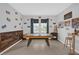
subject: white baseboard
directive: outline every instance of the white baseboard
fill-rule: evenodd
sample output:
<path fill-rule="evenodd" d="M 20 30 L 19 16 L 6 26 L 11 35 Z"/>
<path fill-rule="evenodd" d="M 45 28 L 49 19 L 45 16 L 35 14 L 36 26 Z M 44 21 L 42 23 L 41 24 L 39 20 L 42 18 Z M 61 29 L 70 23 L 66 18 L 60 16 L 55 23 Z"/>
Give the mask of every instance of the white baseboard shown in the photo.
<path fill-rule="evenodd" d="M 19 40 L 19 41 L 15 43 L 6 49 L 1 52 L 0 55 L 2 55 L 2 54 L 10 49 L 17 44 L 23 40 Z"/>
<path fill-rule="evenodd" d="M 57 41 L 59 41 L 64 44 L 64 42 L 60 40 Z"/>
<path fill-rule="evenodd" d="M 75 52 L 77 52 L 79 55 L 79 50 L 76 49 Z"/>

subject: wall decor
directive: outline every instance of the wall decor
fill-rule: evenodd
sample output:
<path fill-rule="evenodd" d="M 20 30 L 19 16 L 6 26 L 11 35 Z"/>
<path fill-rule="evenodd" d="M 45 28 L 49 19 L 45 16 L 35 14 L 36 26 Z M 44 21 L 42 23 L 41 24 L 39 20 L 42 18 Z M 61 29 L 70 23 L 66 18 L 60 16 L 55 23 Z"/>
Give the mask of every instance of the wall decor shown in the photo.
<path fill-rule="evenodd" d="M 16 17 L 15 20 L 18 20 Z"/>
<path fill-rule="evenodd" d="M 29 19 L 26 20 L 29 21 Z"/>
<path fill-rule="evenodd" d="M 64 21 L 65 23 L 64 22 L 65 26 L 70 26 L 70 20 Z"/>
<path fill-rule="evenodd" d="M 62 20 L 60 23 L 59 21 L 58 28 L 63 28 L 64 26 L 64 22 Z"/>
<path fill-rule="evenodd" d="M 72 18 L 72 11 L 64 15 L 64 20 L 71 18 Z"/>
<path fill-rule="evenodd" d="M 26 22 L 23 24 L 28 24 Z"/>
<path fill-rule="evenodd" d="M 2 26 L 2 29 L 6 28 L 6 24 Z"/>
<path fill-rule="evenodd" d="M 79 18 L 75 18 L 73 19 L 72 20 L 72 28 L 79 28 Z"/>
<path fill-rule="evenodd" d="M 30 28 L 30 26 L 26 26 L 29 28 Z"/>
<path fill-rule="evenodd" d="M 21 23 L 18 24 L 21 25 Z"/>
<path fill-rule="evenodd" d="M 16 15 L 19 13 L 15 12 Z"/>
<path fill-rule="evenodd" d="M 10 12 L 6 10 L 6 14 L 10 14 Z"/>
<path fill-rule="evenodd" d="M 22 17 L 21 20 L 22 22 Z"/>
<path fill-rule="evenodd" d="M 5 19 L 8 19 L 6 20 L 10 22 L 11 21 L 8 17 Z"/>
<path fill-rule="evenodd" d="M 15 29 L 17 26 L 14 26 Z"/>
<path fill-rule="evenodd" d="M 56 24 L 54 21 L 53 24 Z"/>

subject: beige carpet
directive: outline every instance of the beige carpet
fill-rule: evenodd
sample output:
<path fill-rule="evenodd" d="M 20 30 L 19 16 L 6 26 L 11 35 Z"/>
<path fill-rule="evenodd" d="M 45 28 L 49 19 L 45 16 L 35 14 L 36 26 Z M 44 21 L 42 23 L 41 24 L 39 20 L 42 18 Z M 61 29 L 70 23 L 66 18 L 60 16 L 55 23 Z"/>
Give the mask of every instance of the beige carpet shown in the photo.
<path fill-rule="evenodd" d="M 56 40 L 52 40 L 48 41 L 50 42 L 50 47 L 48 47 L 45 41 L 46 40 L 42 40 L 36 39 L 38 40 L 32 40 L 32 41 L 29 47 L 27 47 L 27 40 L 24 40 L 19 43 L 6 52 L 2 55 L 67 55 L 68 53 L 67 49 L 65 48 L 63 44 Z"/>

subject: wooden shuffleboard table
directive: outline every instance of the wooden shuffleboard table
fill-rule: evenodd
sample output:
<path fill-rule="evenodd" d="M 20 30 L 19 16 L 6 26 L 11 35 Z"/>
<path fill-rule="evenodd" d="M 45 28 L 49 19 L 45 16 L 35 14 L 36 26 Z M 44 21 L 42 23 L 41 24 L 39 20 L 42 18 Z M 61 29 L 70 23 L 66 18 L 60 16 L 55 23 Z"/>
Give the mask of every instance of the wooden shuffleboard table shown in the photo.
<path fill-rule="evenodd" d="M 44 39 L 46 41 L 47 45 L 47 46 L 51 46 L 50 45 L 48 40 L 49 36 L 38 36 L 32 35 L 28 35 L 24 37 L 27 39 L 28 39 L 27 47 L 28 47 L 33 39 Z"/>

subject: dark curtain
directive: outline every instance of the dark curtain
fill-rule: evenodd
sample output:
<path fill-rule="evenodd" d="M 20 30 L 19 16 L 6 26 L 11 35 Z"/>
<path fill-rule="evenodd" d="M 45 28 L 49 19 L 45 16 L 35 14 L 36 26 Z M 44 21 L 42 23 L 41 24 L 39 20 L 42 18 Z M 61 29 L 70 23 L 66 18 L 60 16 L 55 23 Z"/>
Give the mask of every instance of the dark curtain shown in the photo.
<path fill-rule="evenodd" d="M 31 22 L 31 32 L 33 35 L 33 23 L 39 23 L 39 20 L 37 19 L 33 19 L 32 17 Z"/>
<path fill-rule="evenodd" d="M 33 30 L 33 23 L 39 23 L 39 20 L 37 19 L 33 19 L 32 17 L 31 22 L 31 33 L 33 34 L 34 33 Z M 41 23 L 47 23 L 47 33 L 49 33 L 49 19 L 41 19 Z"/>

